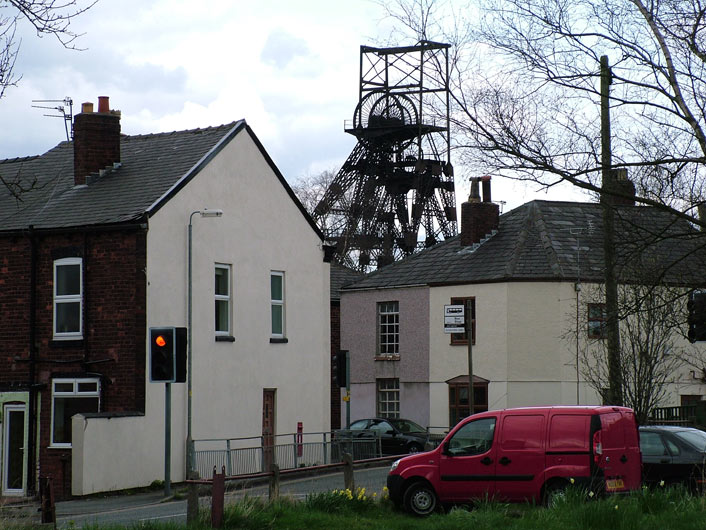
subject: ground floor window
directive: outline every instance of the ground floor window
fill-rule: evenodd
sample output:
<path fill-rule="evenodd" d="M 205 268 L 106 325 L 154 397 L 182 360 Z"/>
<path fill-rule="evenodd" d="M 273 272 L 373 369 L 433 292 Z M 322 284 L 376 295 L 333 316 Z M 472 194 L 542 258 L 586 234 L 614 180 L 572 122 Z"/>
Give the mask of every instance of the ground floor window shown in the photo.
<path fill-rule="evenodd" d="M 82 378 L 80 379 L 53 379 L 52 384 L 52 429 L 51 446 L 71 447 L 71 417 L 78 413 L 85 413 L 100 412 L 100 382 L 98 378 Z"/>
<path fill-rule="evenodd" d="M 469 415 L 468 382 L 456 382 L 454 383 L 449 383 L 449 427 L 453 426 L 461 420 Z M 473 388 L 474 414 L 488 410 L 488 386 L 487 382 L 474 382 Z"/>
<path fill-rule="evenodd" d="M 399 394 L 399 379 L 395 378 L 393 379 L 377 379 L 376 408 L 378 417 L 391 418 L 399 418 L 400 403 Z"/>

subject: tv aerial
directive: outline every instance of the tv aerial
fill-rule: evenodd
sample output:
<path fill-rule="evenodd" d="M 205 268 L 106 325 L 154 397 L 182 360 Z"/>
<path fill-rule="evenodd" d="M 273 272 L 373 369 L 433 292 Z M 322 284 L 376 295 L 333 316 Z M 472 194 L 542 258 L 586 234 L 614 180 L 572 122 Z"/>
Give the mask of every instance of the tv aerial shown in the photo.
<path fill-rule="evenodd" d="M 33 108 L 37 108 L 50 110 L 55 112 L 58 114 L 44 114 L 44 116 L 49 117 L 63 118 L 64 122 L 66 137 L 67 141 L 71 141 L 73 138 L 73 100 L 68 96 L 62 100 L 32 100 L 32 103 L 54 103 L 58 104 L 54 106 L 36 105 L 32 105 Z"/>

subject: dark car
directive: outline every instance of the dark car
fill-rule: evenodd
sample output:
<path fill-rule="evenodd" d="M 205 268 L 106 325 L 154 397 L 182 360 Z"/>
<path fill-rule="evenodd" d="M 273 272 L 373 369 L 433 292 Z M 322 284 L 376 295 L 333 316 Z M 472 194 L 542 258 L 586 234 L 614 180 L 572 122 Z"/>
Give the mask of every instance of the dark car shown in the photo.
<path fill-rule="evenodd" d="M 425 445 L 430 439 L 428 431 L 413 421 L 405 419 L 378 418 L 356 420 L 351 424 L 348 431 L 351 436 L 360 438 L 371 437 L 379 438 L 382 455 L 393 455 L 419 452 L 424 450 Z"/>
<path fill-rule="evenodd" d="M 693 428 L 677 426 L 643 426 L 639 428 L 643 468 L 643 482 L 648 486 L 682 484 L 693 491 L 703 491 L 703 487 L 706 483 L 706 469 L 704 465 L 706 457 L 706 432 Z"/>

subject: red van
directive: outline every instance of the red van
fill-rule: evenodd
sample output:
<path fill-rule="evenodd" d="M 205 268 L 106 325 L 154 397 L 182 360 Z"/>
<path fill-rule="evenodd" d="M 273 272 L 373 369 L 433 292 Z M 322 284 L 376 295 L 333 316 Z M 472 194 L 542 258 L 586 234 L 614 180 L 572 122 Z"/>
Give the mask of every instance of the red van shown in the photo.
<path fill-rule="evenodd" d="M 602 406 L 598 407 L 557 406 L 518 408 L 484 412 L 468 417 L 455 426 L 435 450 L 405 457 L 393 463 L 387 482 L 391 501 L 418 515 L 429 515 L 439 504 L 468 503 L 475 499 L 493 498 L 511 502 L 533 501 L 549 503 L 551 497 L 573 483 L 596 492 L 624 492 L 639 489 L 641 482 L 641 457 L 637 424 L 632 410 L 624 407 Z"/>

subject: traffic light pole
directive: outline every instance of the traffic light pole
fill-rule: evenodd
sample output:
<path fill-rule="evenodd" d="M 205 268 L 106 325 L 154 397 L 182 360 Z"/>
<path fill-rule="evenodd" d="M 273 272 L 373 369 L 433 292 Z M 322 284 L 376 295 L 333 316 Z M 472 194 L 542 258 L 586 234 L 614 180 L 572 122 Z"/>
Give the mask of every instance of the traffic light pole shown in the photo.
<path fill-rule="evenodd" d="M 164 473 L 165 477 L 164 481 L 165 485 L 164 490 L 165 497 L 171 497 L 171 484 L 170 467 L 171 459 L 171 383 L 165 383 L 165 454 Z"/>
<path fill-rule="evenodd" d="M 347 429 L 349 429 L 351 421 L 350 420 L 350 355 L 348 350 L 345 353 L 346 390 L 346 417 Z"/>

